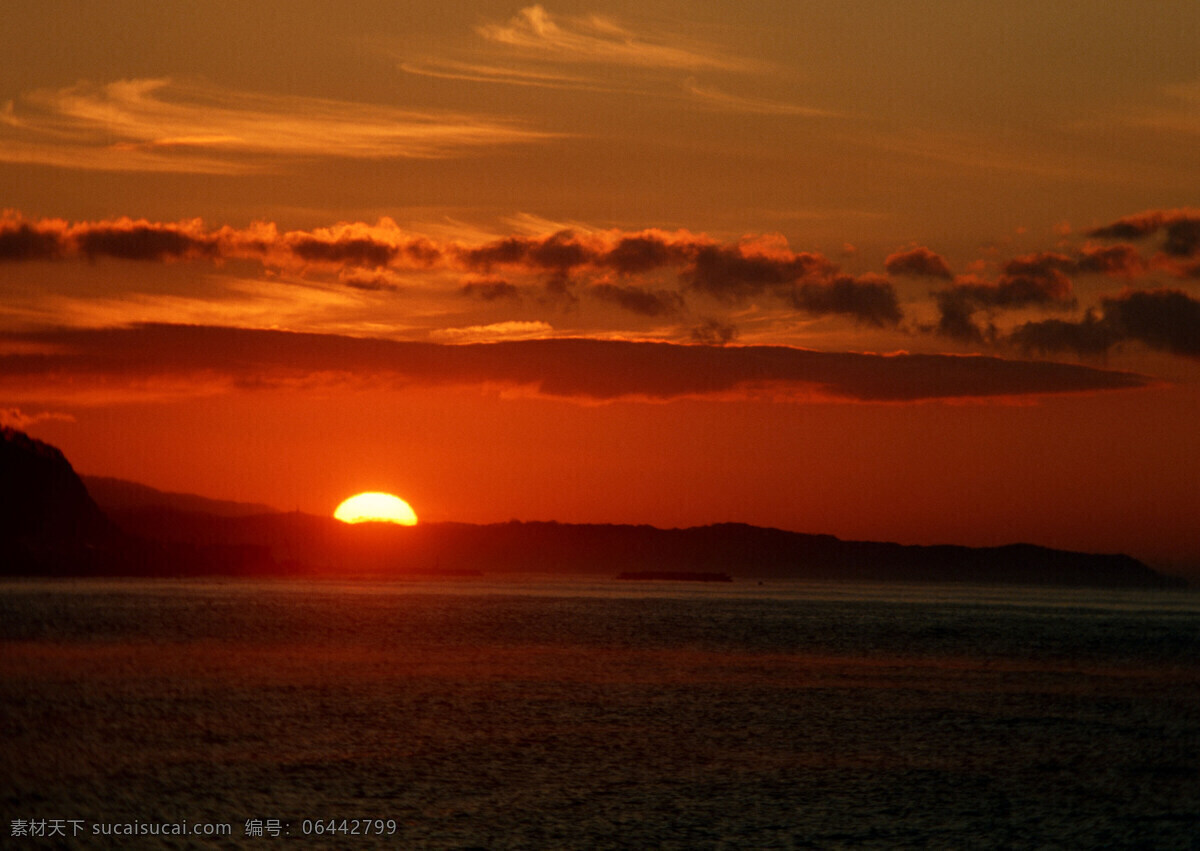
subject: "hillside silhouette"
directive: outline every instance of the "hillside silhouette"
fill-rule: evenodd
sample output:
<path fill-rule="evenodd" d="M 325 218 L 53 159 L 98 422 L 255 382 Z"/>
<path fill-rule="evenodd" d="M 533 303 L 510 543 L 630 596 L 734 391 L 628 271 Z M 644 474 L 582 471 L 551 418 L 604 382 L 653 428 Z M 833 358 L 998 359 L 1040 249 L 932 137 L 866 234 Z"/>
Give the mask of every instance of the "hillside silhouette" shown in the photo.
<path fill-rule="evenodd" d="M 813 535 L 735 523 L 718 524 L 682 529 L 661 529 L 647 525 L 575 524 L 513 521 L 498 524 L 422 523 L 412 527 L 370 523 L 350 526 L 335 520 L 298 513 L 232 517 L 195 514 L 167 508 L 146 507 L 113 513 L 126 528 L 152 539 L 200 544 L 263 545 L 296 572 L 327 575 L 398 575 L 436 571 L 450 572 L 595 574 L 614 578 L 619 574 L 728 574 L 737 579 L 799 579 L 883 582 L 887 581 L 1118 587 L 1181 587 L 1187 583 L 1158 573 L 1128 555 L 1094 555 L 1023 544 L 978 548 L 959 546 L 908 546 L 895 543 L 844 541 L 830 535 Z"/>
<path fill-rule="evenodd" d="M 267 548 L 253 545 L 234 545 L 217 541 L 201 544 L 136 536 L 113 522 L 91 497 L 86 486 L 60 450 L 9 427 L 0 428 L 0 576 L 181 576 L 226 573 L 270 573 L 276 566 Z"/>
<path fill-rule="evenodd" d="M 915 546 L 847 540 L 728 522 L 684 529 L 660 529 L 652 526 L 513 521 L 499 524 L 423 523 L 410 527 L 376 523 L 348 525 L 329 517 L 262 511 L 262 507 L 167 493 L 133 483 L 105 479 L 97 489 L 112 504 L 99 506 L 60 450 L 7 427 L 0 434 L 0 572 L 7 575 L 268 576 L 393 577 L 424 574 L 541 573 L 646 576 L 728 574 L 735 580 L 799 579 L 883 582 L 887 581 L 1113 587 L 1182 587 L 1185 581 L 1158 573 L 1128 555 L 1095 555 L 1021 544 L 997 547 Z"/>
<path fill-rule="evenodd" d="M 59 543 L 75 546 L 102 545 L 117 535 L 117 531 L 93 500 L 85 486 L 60 450 L 12 428 L 5 427 L 0 430 L 0 520 L 0 538 L 8 543 L 32 548 L 52 547 Z"/>
<path fill-rule="evenodd" d="M 82 480 L 92 498 L 108 512 L 151 505 L 174 508 L 184 511 L 197 512 L 225 516 L 244 516 L 278 512 L 276 508 L 261 504 L 212 499 L 192 494 L 162 491 L 143 484 L 113 477 L 89 476 L 83 475 Z"/>

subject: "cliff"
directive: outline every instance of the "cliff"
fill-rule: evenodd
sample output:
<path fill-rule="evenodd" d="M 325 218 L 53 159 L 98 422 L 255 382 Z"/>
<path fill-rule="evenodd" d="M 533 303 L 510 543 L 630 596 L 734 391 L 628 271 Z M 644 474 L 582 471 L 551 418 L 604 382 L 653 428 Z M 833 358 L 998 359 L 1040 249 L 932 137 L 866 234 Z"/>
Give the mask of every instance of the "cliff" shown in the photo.
<path fill-rule="evenodd" d="M 92 499 L 84 485 L 60 450 L 14 429 L 3 427 L 0 432 L 0 539 L 13 546 L 39 547 L 99 545 L 111 541 L 118 532 Z"/>
<path fill-rule="evenodd" d="M 227 573 L 262 574 L 275 569 L 268 548 L 219 542 L 192 543 L 145 539 L 129 534 L 112 523 L 91 497 L 86 486 L 59 449 L 8 427 L 0 428 L 0 576 L 182 576 Z"/>

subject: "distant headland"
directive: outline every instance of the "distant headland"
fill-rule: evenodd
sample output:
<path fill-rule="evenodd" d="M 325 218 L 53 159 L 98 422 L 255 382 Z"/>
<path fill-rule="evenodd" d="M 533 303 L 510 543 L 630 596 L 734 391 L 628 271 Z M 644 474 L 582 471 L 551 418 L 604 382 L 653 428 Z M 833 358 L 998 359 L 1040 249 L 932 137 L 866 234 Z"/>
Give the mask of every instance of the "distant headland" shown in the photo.
<path fill-rule="evenodd" d="M 255 577 L 370 576 L 374 578 L 413 576 L 471 577 L 486 573 L 540 572 L 683 580 L 703 576 L 725 580 L 802 579 L 862 582 L 932 582 L 1086 587 L 1179 588 L 1187 582 L 1155 571 L 1129 555 L 1080 553 L 1024 544 L 994 547 L 922 546 L 856 541 L 730 522 L 676 530 L 648 526 L 514 521 L 499 524 L 425 523 L 410 527 L 371 523 L 352 526 L 324 517 L 168 493 L 115 479 L 80 479 L 60 450 L 13 429 L 3 428 L 0 439 L 0 576 L 224 576 Z"/>

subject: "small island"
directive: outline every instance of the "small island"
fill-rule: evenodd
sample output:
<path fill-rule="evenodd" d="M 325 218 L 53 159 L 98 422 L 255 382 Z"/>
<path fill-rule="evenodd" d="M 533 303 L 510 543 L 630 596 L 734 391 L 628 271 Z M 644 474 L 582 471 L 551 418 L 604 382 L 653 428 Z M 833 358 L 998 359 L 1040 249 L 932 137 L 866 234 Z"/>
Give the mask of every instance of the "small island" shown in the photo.
<path fill-rule="evenodd" d="M 733 582 L 732 577 L 725 573 L 711 572 L 657 571 L 636 571 L 634 572 L 622 572 L 616 578 L 620 580 L 647 581 L 663 580 L 670 581 L 706 582 Z"/>

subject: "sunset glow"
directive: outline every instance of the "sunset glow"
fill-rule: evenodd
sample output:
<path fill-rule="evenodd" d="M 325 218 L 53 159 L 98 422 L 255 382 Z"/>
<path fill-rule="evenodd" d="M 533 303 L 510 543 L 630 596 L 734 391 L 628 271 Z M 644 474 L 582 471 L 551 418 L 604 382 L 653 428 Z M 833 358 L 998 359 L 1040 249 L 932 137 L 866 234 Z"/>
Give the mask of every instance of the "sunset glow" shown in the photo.
<path fill-rule="evenodd" d="M 326 847 L 485 848 L 1196 847 L 1200 793 L 1200 0 L 932 0 L 412 0 L 189 2 L 8 0 L 0 29 L 0 680 L 6 847 L 140 835 L 165 847 L 277 847 L 263 839 L 301 836 Z"/>
<path fill-rule="evenodd" d="M 23 3 L 0 46 L 0 420 L 62 448 L 82 473 L 127 479 L 161 489 L 326 515 L 354 483 L 400 467 L 426 522 L 496 523 L 512 519 L 681 526 L 734 521 L 861 540 L 982 545 L 1017 541 L 1133 556 L 1200 574 L 1200 183 L 1195 46 L 1200 4 L 1169 0 L 1154 13 L 1114 0 L 1083 7 L 1023 0 L 986 6 L 880 4 L 868 15 L 841 1 L 688 4 L 407 4 L 405 14 L 374 0 L 345 8 L 298 0 L 269 14 L 165 3 L 149 18 L 142 6 L 119 0 L 91 11 Z"/>
<path fill-rule="evenodd" d="M 352 524 L 367 522 L 381 522 L 409 526 L 417 524 L 417 516 L 407 502 L 391 494 L 378 492 L 364 492 L 344 500 L 333 513 L 335 518 L 345 523 Z"/>

